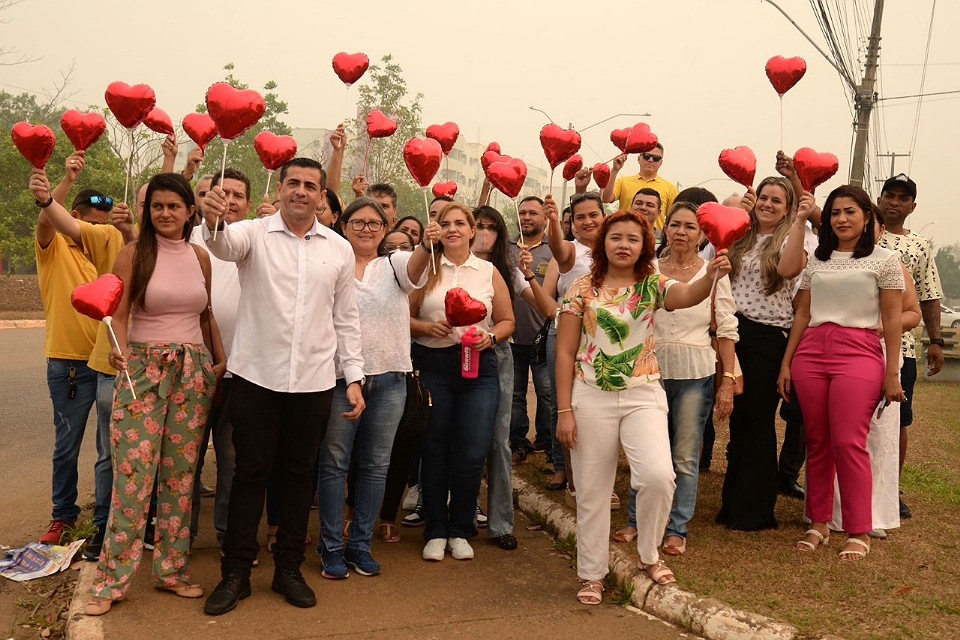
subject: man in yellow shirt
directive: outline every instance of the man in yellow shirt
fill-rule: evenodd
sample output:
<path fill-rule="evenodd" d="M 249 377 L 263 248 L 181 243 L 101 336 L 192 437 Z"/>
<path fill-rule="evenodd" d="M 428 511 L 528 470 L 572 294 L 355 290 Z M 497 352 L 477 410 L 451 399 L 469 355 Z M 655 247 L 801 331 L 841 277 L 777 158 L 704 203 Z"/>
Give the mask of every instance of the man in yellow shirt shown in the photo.
<path fill-rule="evenodd" d="M 662 144 L 658 143 L 653 150 L 639 155 L 640 173 L 634 176 L 617 177 L 626 162 L 627 154 L 622 154 L 614 159 L 611 174 L 611 179 L 601 193 L 604 204 L 618 201 L 617 210 L 630 210 L 634 196 L 641 188 L 651 188 L 659 193 L 661 202 L 661 212 L 655 224 L 657 230 L 662 231 L 666 215 L 678 194 L 678 190 L 675 184 L 660 177 L 658 173 L 663 161 L 664 154 Z"/>

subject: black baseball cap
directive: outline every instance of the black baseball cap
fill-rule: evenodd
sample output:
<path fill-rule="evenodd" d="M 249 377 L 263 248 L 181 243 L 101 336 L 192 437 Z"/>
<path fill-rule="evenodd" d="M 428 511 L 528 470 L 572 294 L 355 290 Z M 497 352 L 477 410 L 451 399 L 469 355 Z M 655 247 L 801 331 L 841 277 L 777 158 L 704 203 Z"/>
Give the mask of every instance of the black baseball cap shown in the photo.
<path fill-rule="evenodd" d="M 901 188 L 908 192 L 915 200 L 917 196 L 917 184 L 905 174 L 901 173 L 886 180 L 883 185 L 881 193 L 885 192 L 890 189 L 897 187 Z"/>

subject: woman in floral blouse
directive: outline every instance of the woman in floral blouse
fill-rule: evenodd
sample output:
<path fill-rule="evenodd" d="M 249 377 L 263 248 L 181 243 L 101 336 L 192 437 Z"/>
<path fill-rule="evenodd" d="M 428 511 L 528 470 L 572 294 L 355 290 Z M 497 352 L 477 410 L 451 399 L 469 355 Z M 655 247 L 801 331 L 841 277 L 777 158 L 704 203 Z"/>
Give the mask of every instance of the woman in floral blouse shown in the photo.
<path fill-rule="evenodd" d="M 576 280 L 562 301 L 557 334 L 556 363 L 558 410 L 558 438 L 572 453 L 575 484 L 578 489 L 577 512 L 578 572 L 584 583 L 577 596 L 582 604 L 599 604 L 608 567 L 610 514 L 609 497 L 614 484 L 619 448 L 622 444 L 630 466 L 631 485 L 637 492 L 637 510 L 644 514 L 637 539 L 641 567 L 658 585 L 676 581 L 672 572 L 662 563 L 657 550 L 670 510 L 675 486 L 667 424 L 667 403 L 654 350 L 654 312 L 661 308 L 669 310 L 694 306 L 708 297 L 714 278 L 730 271 L 726 252 L 722 250 L 709 266 L 705 276 L 688 284 L 678 283 L 653 271 L 654 241 L 650 224 L 636 213 L 621 211 L 604 220 L 592 249 L 593 263 L 591 273 Z"/>

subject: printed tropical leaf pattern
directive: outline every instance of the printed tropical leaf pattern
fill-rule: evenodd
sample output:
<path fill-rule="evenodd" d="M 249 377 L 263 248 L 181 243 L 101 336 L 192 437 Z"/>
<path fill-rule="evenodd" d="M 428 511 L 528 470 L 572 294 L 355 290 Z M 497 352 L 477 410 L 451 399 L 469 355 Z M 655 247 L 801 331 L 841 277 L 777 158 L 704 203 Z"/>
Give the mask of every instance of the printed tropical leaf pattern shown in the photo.
<path fill-rule="evenodd" d="M 593 364 L 597 383 L 604 389 L 613 390 L 622 390 L 627 388 L 626 379 L 632 377 L 634 367 L 633 360 L 644 350 L 644 345 L 635 345 L 637 346 L 613 356 L 609 356 L 600 349 L 594 359 Z"/>
<path fill-rule="evenodd" d="M 604 307 L 601 306 L 596 308 L 597 325 L 606 335 L 607 339 L 613 344 L 622 348 L 630 333 L 630 328 L 627 322 L 618 318 Z"/>

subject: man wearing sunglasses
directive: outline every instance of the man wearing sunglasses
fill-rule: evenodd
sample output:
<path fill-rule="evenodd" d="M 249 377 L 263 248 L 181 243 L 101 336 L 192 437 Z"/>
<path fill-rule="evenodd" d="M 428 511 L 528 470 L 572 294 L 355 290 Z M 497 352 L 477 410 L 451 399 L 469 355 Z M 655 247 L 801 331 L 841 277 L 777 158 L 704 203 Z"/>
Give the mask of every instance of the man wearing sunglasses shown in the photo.
<path fill-rule="evenodd" d="M 630 210 L 633 198 L 640 189 L 647 188 L 653 189 L 660 195 L 661 210 L 654 227 L 661 232 L 666 215 L 678 194 L 678 190 L 675 184 L 664 179 L 658 175 L 663 160 L 664 152 L 662 144 L 658 143 L 653 150 L 639 155 L 640 173 L 634 176 L 617 177 L 626 162 L 627 154 L 622 154 L 614 159 L 610 181 L 602 192 L 603 203 L 618 201 L 617 210 Z"/>

